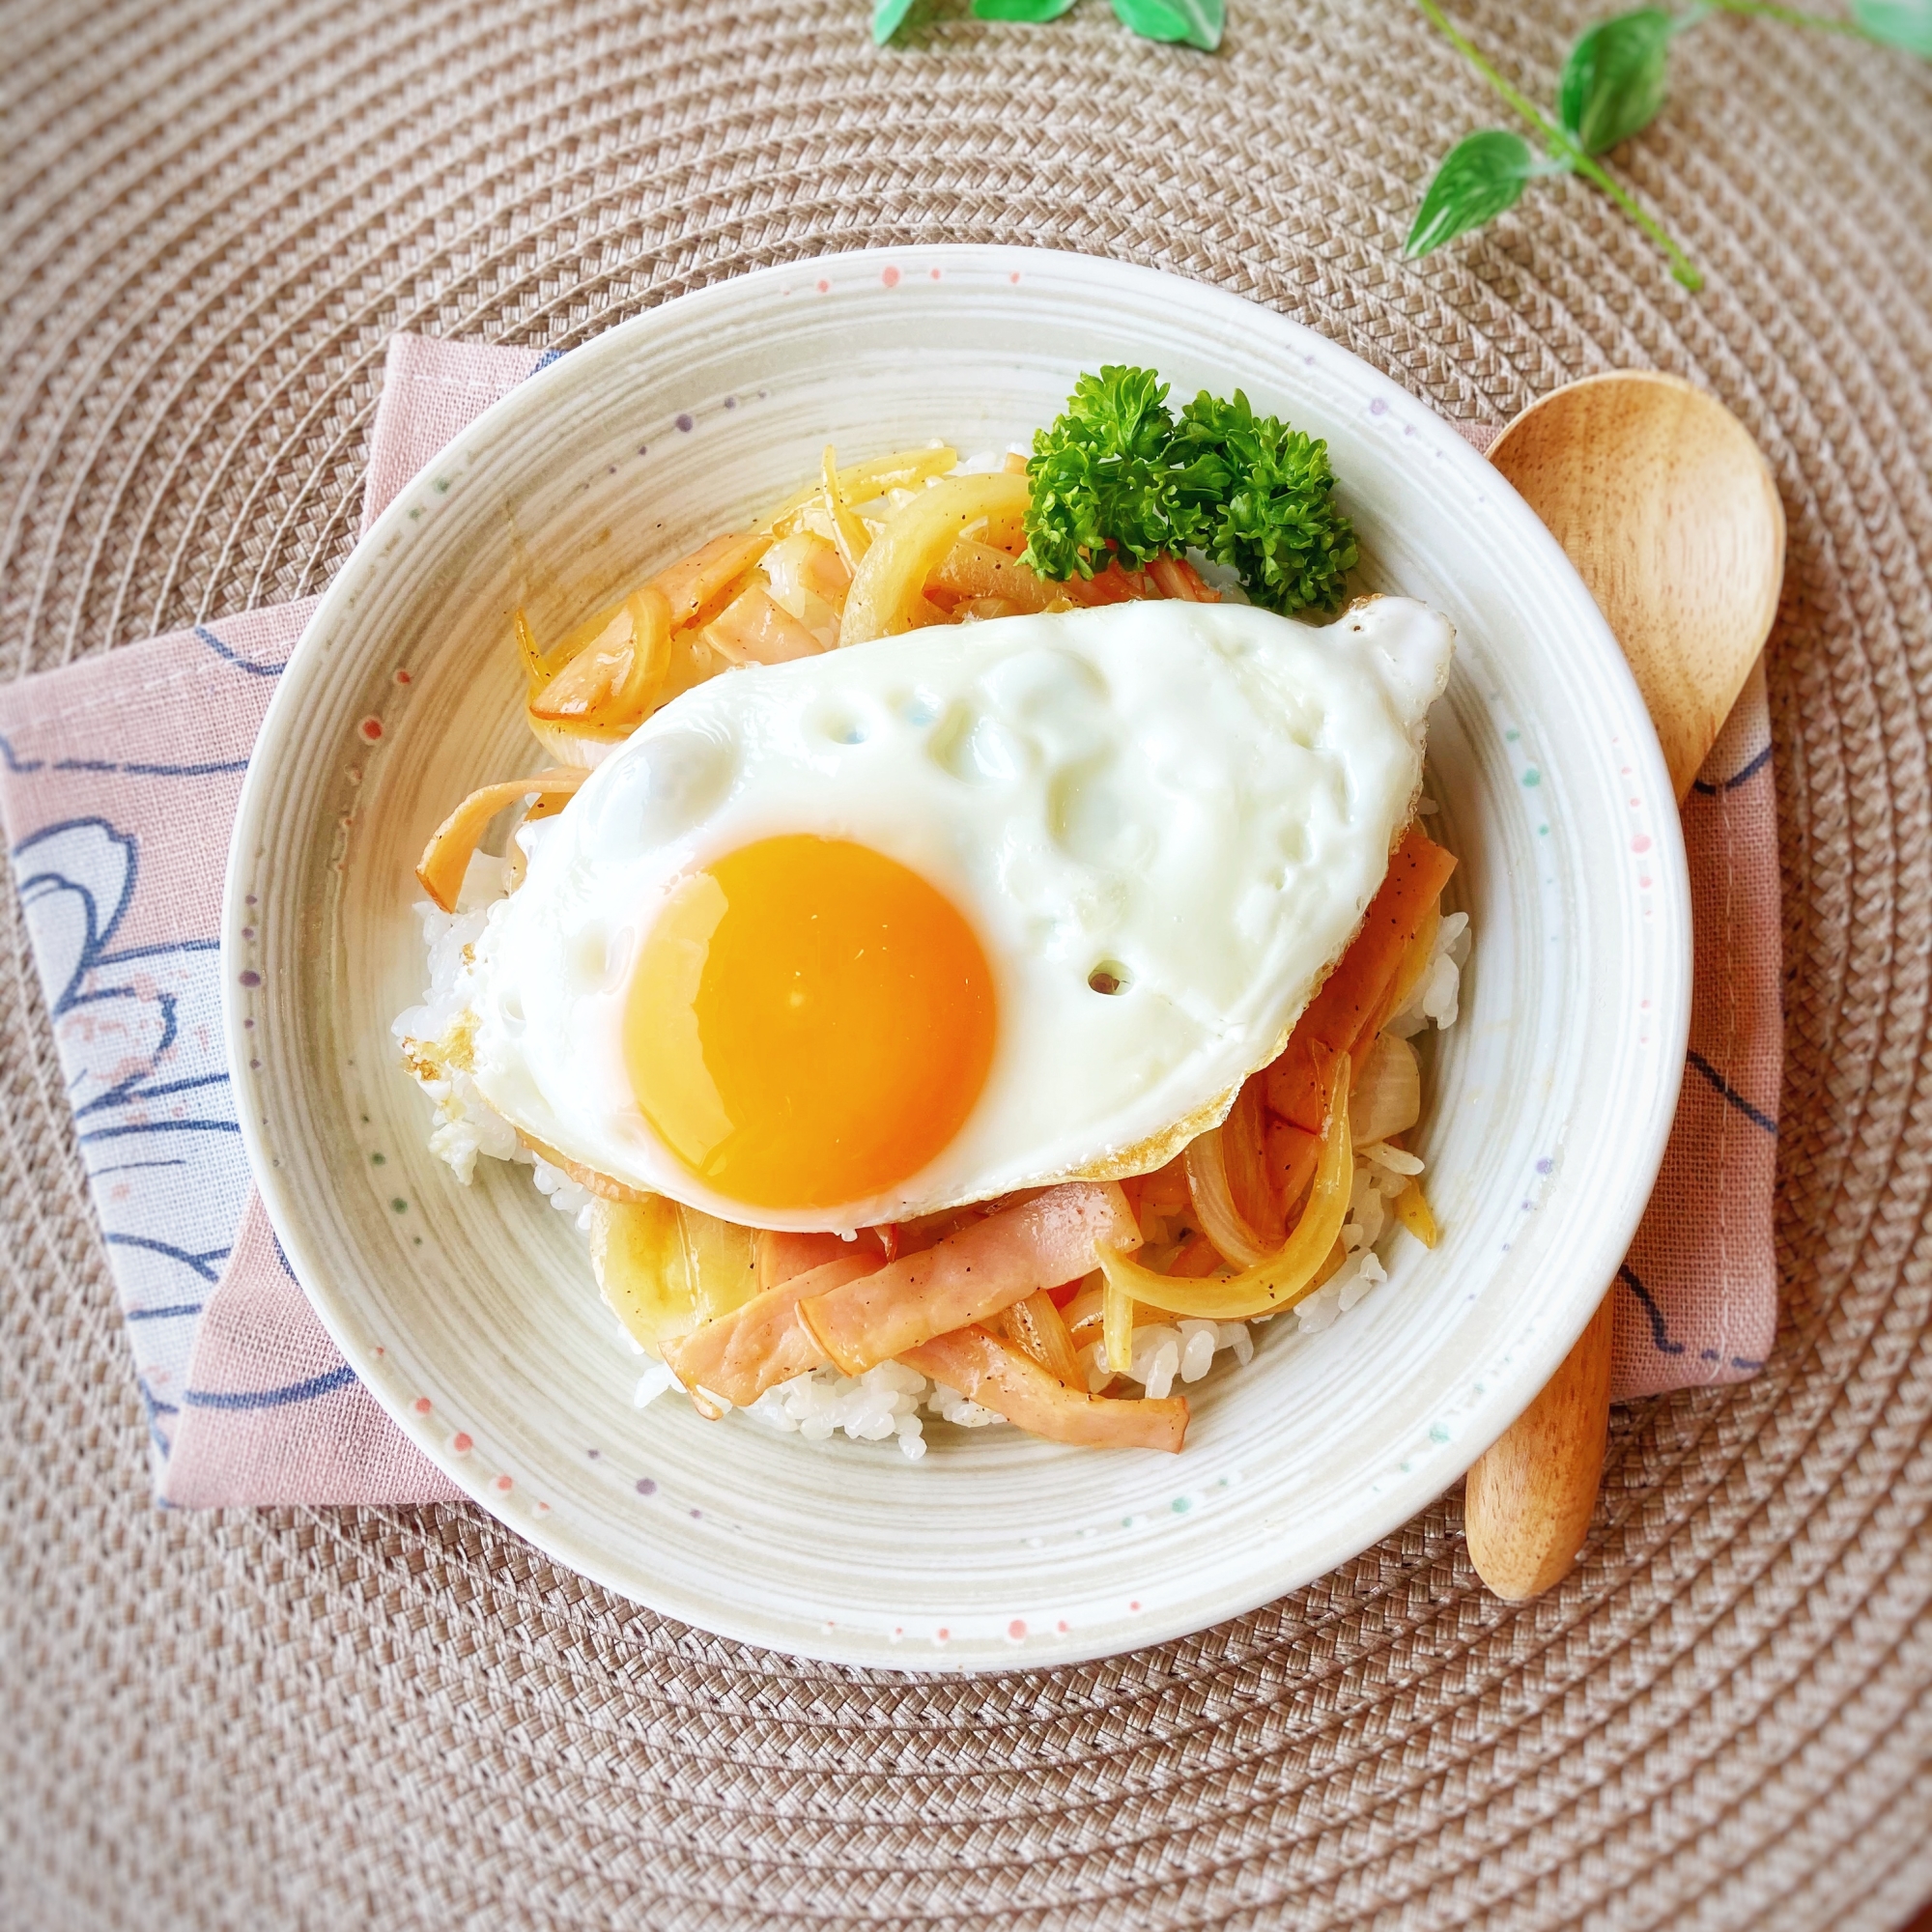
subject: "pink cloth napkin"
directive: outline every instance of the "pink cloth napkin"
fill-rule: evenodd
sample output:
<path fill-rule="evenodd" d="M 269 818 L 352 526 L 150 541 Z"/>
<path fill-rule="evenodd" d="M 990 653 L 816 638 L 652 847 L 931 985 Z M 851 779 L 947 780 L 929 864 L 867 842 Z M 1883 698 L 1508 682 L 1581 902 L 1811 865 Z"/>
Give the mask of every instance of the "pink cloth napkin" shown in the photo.
<path fill-rule="evenodd" d="M 284 1262 L 242 1154 L 223 1050 L 217 944 L 223 870 L 242 773 L 280 668 L 315 607 L 310 599 L 181 631 L 18 682 L 0 692 L 0 810 L 146 1411 L 156 1499 L 179 1507 L 453 1499 L 460 1492 L 397 1431 L 342 1360 Z M 365 488 L 363 527 L 473 418 L 548 358 L 536 353 L 402 336 L 389 344 Z"/>
<path fill-rule="evenodd" d="M 1682 814 L 1693 910 L 1692 1009 L 1686 1067 L 1672 1134 L 1651 1201 L 1618 1276 L 1612 1399 L 1624 1401 L 1688 1386 L 1743 1379 L 1760 1370 L 1773 1343 L 1776 1316 L 1773 1216 L 1782 1047 L 1780 885 L 1768 694 L 1759 661 L 1694 783 Z M 1487 453 L 1501 426 L 1458 423 L 1469 442 Z"/>
<path fill-rule="evenodd" d="M 306 601 L 182 631 L 20 681 L 0 692 L 0 810 L 149 1422 L 156 1498 L 187 1508 L 279 1503 L 392 1503 L 452 1498 L 459 1492 L 394 1429 L 330 1343 L 284 1262 L 242 1158 L 223 1051 L 216 943 L 223 865 L 242 775 L 277 674 L 314 606 Z M 1691 1047 L 1673 1138 L 1655 1198 L 1619 1278 L 1615 1390 L 1620 1399 L 1751 1374 L 1769 1350 L 1776 1314 L 1771 1215 L 1781 1034 L 1778 995 L 1778 877 L 1767 712 L 1761 673 L 1747 691 L 1685 811 L 1698 935 Z M 363 526 L 474 416 L 548 359 L 534 353 L 397 336 L 390 345 L 372 440 Z"/>

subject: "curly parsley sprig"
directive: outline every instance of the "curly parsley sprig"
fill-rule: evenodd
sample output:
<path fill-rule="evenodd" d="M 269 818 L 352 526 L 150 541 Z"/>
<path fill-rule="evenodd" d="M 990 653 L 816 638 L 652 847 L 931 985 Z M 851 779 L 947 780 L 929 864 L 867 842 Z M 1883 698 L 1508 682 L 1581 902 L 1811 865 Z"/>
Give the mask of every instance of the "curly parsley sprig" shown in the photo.
<path fill-rule="evenodd" d="M 1151 370 L 1110 364 L 1080 378 L 1065 412 L 1037 436 L 1028 472 L 1031 489 L 1025 562 L 1054 582 L 1090 577 L 1115 563 L 1136 570 L 1161 555 L 1195 550 L 1235 570 L 1253 602 L 1285 614 L 1307 607 L 1333 608 L 1359 554 L 1352 526 L 1335 503 L 1325 443 L 1268 416 L 1257 417 L 1243 393 L 1222 400 L 1204 390 L 1175 417 L 1167 406 L 1168 389 Z"/>
<path fill-rule="evenodd" d="M 1037 432 L 1028 468 L 1031 500 L 1026 526 L 1030 545 L 1025 559 L 1039 573 L 1059 582 L 1106 567 L 1110 547 L 1125 568 L 1138 568 L 1172 547 L 1170 521 L 1173 418 L 1164 402 L 1168 391 L 1152 371 L 1107 365 L 1097 374 L 1082 374 L 1065 411 L 1048 429 Z"/>
<path fill-rule="evenodd" d="M 1837 33 L 1932 57 L 1932 0 L 1852 0 L 1850 18 L 1824 16 L 1761 0 L 1694 0 L 1682 15 L 1649 4 L 1605 19 L 1586 30 L 1572 46 L 1560 77 L 1554 114 L 1546 112 L 1511 84 L 1450 20 L 1436 0 L 1415 0 L 1421 12 L 1509 106 L 1543 138 L 1547 151 L 1540 154 L 1520 133 L 1493 128 L 1467 135 L 1447 154 L 1428 186 L 1404 249 L 1415 258 L 1487 223 L 1515 205 L 1531 181 L 1573 172 L 1581 175 L 1612 199 L 1662 252 L 1677 282 L 1695 293 L 1704 277 L 1675 240 L 1603 166 L 1596 156 L 1648 128 L 1666 104 L 1669 55 L 1675 39 L 1717 12 L 1773 19 L 1783 24 Z"/>
<path fill-rule="evenodd" d="M 1351 523 L 1336 508 L 1326 444 L 1271 417 L 1256 417 L 1244 394 L 1237 389 L 1231 401 L 1202 393 L 1183 409 L 1173 447 L 1180 467 L 1174 485 L 1176 548 L 1197 547 L 1219 563 L 1235 568 L 1253 602 L 1285 613 L 1306 607 L 1332 608 L 1341 596 L 1344 575 L 1359 560 Z"/>

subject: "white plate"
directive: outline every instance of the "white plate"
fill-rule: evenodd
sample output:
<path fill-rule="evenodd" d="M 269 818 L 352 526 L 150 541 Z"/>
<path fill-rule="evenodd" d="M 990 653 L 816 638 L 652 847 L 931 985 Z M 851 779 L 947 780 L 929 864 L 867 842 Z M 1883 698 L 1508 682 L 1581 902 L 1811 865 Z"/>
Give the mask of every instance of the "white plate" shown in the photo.
<path fill-rule="evenodd" d="M 480 1503 L 554 1557 L 631 1598 L 728 1636 L 855 1664 L 953 1669 L 1046 1664 L 1166 1639 L 1246 1610 L 1323 1573 L 1402 1523 L 1453 1481 L 1548 1377 L 1611 1280 L 1651 1187 L 1674 1107 L 1689 1016 L 1688 883 L 1669 782 L 1634 682 L 1582 583 L 1526 506 L 1448 425 L 1347 352 L 1274 314 L 1208 287 L 1092 258 L 991 247 L 861 252 L 751 274 L 660 307 L 572 352 L 490 411 L 390 506 L 341 571 L 282 676 L 242 794 L 223 935 L 230 1047 L 249 1153 L 286 1255 L 350 1363 L 412 1440 Z M 1474 919 L 1462 1021 L 1435 1049 L 1419 1148 L 1444 1237 L 1434 1253 L 1397 1233 L 1386 1285 L 1319 1336 L 1274 1321 L 1246 1371 L 1226 1365 L 1190 1392 L 1195 1417 L 1183 1456 L 1066 1450 L 1009 1431 L 944 1432 L 918 1464 L 885 1445 L 807 1444 L 742 1417 L 708 1425 L 674 1399 L 633 1409 L 638 1366 L 598 1301 L 579 1237 L 515 1169 L 485 1161 L 468 1189 L 426 1152 L 427 1105 L 399 1067 L 388 1026 L 423 982 L 411 865 L 440 815 L 468 788 L 542 763 L 521 725 L 509 610 L 522 600 L 542 636 L 814 472 L 828 438 L 850 459 L 941 436 L 969 453 L 1022 441 L 1056 413 L 1079 371 L 1121 360 L 1158 366 L 1178 395 L 1235 389 L 1325 439 L 1375 582 L 1429 600 L 1459 626 L 1458 666 L 1431 727 L 1436 835 L 1462 858 L 1450 896 Z"/>

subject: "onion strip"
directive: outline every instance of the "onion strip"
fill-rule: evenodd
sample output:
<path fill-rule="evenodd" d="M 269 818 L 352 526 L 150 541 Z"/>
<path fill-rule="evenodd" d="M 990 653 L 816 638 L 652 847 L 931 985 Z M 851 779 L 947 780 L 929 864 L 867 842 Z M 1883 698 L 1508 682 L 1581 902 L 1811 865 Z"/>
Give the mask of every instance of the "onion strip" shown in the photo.
<path fill-rule="evenodd" d="M 1061 586 L 1048 582 L 1011 554 L 968 535 L 960 536 L 928 580 L 928 586 L 967 599 L 998 597 L 1027 613 L 1044 611 L 1061 594 Z"/>
<path fill-rule="evenodd" d="M 975 1324 L 932 1338 L 899 1356 L 907 1366 L 941 1382 L 1031 1434 L 1076 1446 L 1153 1449 L 1176 1454 L 1181 1449 L 1189 1416 L 1183 1397 L 1109 1399 L 1063 1384 L 1027 1354 Z"/>
<path fill-rule="evenodd" d="M 1183 1281 L 1152 1272 L 1113 1250 L 1101 1250 L 1101 1266 L 1109 1287 L 1174 1315 L 1225 1321 L 1246 1320 L 1291 1308 L 1316 1289 L 1320 1270 L 1333 1249 L 1347 1214 L 1353 1179 L 1353 1150 L 1348 1122 L 1349 1057 L 1339 1055 L 1330 1088 L 1320 1163 L 1304 1214 L 1279 1253 L 1225 1280 Z"/>
<path fill-rule="evenodd" d="M 838 472 L 838 494 L 849 506 L 872 502 L 892 490 L 915 488 L 929 478 L 952 470 L 959 461 L 956 448 L 942 446 L 899 452 L 845 468 Z M 784 535 L 797 514 L 822 498 L 822 482 L 794 494 L 771 512 L 757 528 L 776 535 Z"/>
<path fill-rule="evenodd" d="M 1395 1213 L 1400 1222 L 1428 1248 L 1434 1249 L 1438 1239 L 1438 1229 L 1429 1203 L 1417 1179 L 1411 1176 L 1393 1205 Z"/>
<path fill-rule="evenodd" d="M 1184 1151 L 1183 1162 L 1191 1202 L 1202 1230 L 1224 1258 L 1239 1267 L 1250 1268 L 1269 1259 L 1271 1252 L 1238 1210 L 1235 1203 L 1227 1172 L 1222 1126 L 1199 1134 Z"/>
<path fill-rule="evenodd" d="M 1085 1387 L 1071 1337 L 1060 1311 L 1046 1291 L 1037 1291 L 1006 1310 L 1000 1321 L 1008 1339 L 1068 1387 Z"/>
<path fill-rule="evenodd" d="M 1103 1321 L 1106 1289 L 1104 1276 L 1096 1269 L 1061 1313 L 1077 1350 L 1090 1346 L 1098 1338 L 1093 1331 Z M 1164 1319 L 1160 1311 L 1137 1303 L 1133 1305 L 1134 1325 L 1151 1324 Z"/>
<path fill-rule="evenodd" d="M 513 623 L 520 655 L 525 669 L 527 688 L 527 697 L 534 698 L 555 673 L 536 643 L 525 611 L 520 606 L 513 614 Z"/>
<path fill-rule="evenodd" d="M 983 526 L 983 539 L 994 549 L 1020 533 L 1030 496 L 1025 476 L 976 474 L 944 478 L 901 504 L 882 526 L 857 571 L 841 615 L 839 642 L 842 647 L 906 632 L 945 618 L 923 595 L 925 584 L 963 534 L 976 526 Z"/>
<path fill-rule="evenodd" d="M 1102 1293 L 1102 1320 L 1103 1356 L 1106 1367 L 1115 1374 L 1128 1373 L 1132 1366 L 1132 1336 L 1135 1323 L 1135 1300 L 1131 1290 L 1107 1272 Z"/>
<path fill-rule="evenodd" d="M 434 902 L 445 913 L 454 911 L 468 866 L 489 822 L 502 810 L 528 797 L 567 797 L 573 795 L 589 774 L 573 766 L 480 788 L 461 802 L 430 838 L 416 869 L 417 878 Z"/>
<path fill-rule="evenodd" d="M 848 504 L 841 491 L 834 445 L 828 442 L 823 450 L 822 465 L 824 503 L 834 530 L 838 551 L 847 572 L 855 576 L 870 545 L 870 536 L 865 526 Z"/>

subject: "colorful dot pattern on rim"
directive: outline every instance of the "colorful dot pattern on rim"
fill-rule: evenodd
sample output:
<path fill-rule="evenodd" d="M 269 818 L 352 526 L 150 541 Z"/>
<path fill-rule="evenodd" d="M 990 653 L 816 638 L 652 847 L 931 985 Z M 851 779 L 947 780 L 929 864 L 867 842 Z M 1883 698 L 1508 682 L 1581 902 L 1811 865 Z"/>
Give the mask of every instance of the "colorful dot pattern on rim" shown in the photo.
<path fill-rule="evenodd" d="M 432 1201 L 419 1132 L 410 1141 L 372 1051 L 355 1092 L 377 1118 L 357 1129 L 353 1157 L 372 1178 L 366 1207 L 381 1213 L 390 1248 L 406 1258 L 420 1253 L 426 1303 L 449 1309 L 449 1292 L 437 1271 L 461 1260 L 462 1246 L 450 1247 L 449 1227 L 500 1229 L 529 1265 L 521 1296 L 512 1296 L 493 1283 L 461 1286 L 463 1325 L 481 1355 L 516 1342 L 520 1318 L 527 1324 L 528 1280 L 555 1273 L 559 1293 L 552 1329 L 568 1328 L 568 1348 L 553 1345 L 555 1336 L 531 1329 L 527 1379 L 554 1378 L 558 1363 L 576 1362 L 573 1400 L 561 1413 L 558 1458 L 527 1461 L 520 1454 L 527 1424 L 493 1411 L 494 1392 L 476 1380 L 450 1381 L 447 1362 L 424 1355 L 420 1337 L 399 1335 L 387 1302 L 382 1310 L 390 1355 L 356 1362 L 392 1404 L 408 1413 L 424 1386 L 435 1391 L 433 1410 L 409 1414 L 413 1435 L 475 1495 L 561 1557 L 640 1595 L 689 1587 L 693 1577 L 732 1584 L 712 1593 L 732 1603 L 720 1607 L 687 1595 L 660 1606 L 698 1620 L 734 1617 L 750 1638 L 857 1661 L 883 1656 L 897 1638 L 902 1662 L 948 1668 L 998 1665 L 1014 1645 L 1050 1647 L 1056 1656 L 1071 1656 L 1172 1634 L 1177 1618 L 1191 1617 L 1197 1551 L 1210 1551 L 1209 1569 L 1226 1561 L 1217 1524 L 1241 1525 L 1241 1549 L 1264 1557 L 1272 1590 L 1305 1531 L 1281 1524 L 1262 1534 L 1263 1517 L 1252 1479 L 1241 1495 L 1214 1491 L 1225 1432 L 1240 1411 L 1213 1394 L 1215 1428 L 1202 1431 L 1202 1463 L 1192 1466 L 1115 1472 L 1104 1483 L 1110 1506 L 1042 1525 L 1050 1531 L 1026 1562 L 994 1559 L 1002 1577 L 1029 1575 L 1051 1562 L 1058 1577 L 1089 1576 L 1092 1586 L 1043 1601 L 1023 1587 L 986 1585 L 983 1593 L 912 1590 L 868 1604 L 842 1592 L 848 1565 L 833 1577 L 834 1590 L 814 1589 L 792 1625 L 767 1620 L 770 1591 L 759 1583 L 738 1588 L 739 1574 L 754 1553 L 770 1575 L 767 1551 L 786 1534 L 780 1521 L 800 1522 L 797 1498 L 810 1484 L 837 1486 L 844 1514 L 858 1526 L 882 1520 L 876 1497 L 903 1480 L 879 1477 L 863 1445 L 805 1445 L 760 1436 L 755 1424 L 739 1417 L 724 1425 L 703 1424 L 662 1402 L 641 1414 L 629 1406 L 637 1367 L 608 1336 L 608 1321 L 579 1271 L 566 1276 L 561 1264 L 572 1231 L 537 1200 L 529 1217 L 518 1206 L 529 1189 L 455 1190 L 446 1183 Z M 740 448 L 790 436 L 795 408 L 784 382 L 773 378 L 771 407 L 745 408 L 769 373 L 721 351 L 724 334 L 694 324 L 685 335 L 652 335 L 678 326 L 684 310 L 670 303 L 641 319 L 645 332 L 618 340 L 603 337 L 572 352 L 547 379 L 546 412 L 582 390 L 585 372 L 621 363 L 634 372 L 663 358 L 647 402 L 623 420 L 585 421 L 585 439 L 554 495 L 574 494 L 566 518 L 586 524 L 618 508 L 647 481 L 654 490 L 690 475 L 705 488 L 754 494 L 743 469 Z M 1150 286 L 1141 307 L 1123 295 L 1137 335 L 1185 337 L 1190 355 L 1211 335 L 1213 355 L 1253 357 L 1274 331 L 1282 334 L 1264 377 L 1278 388 L 1312 399 L 1304 412 L 1325 410 L 1339 446 L 1352 436 L 1358 464 L 1376 441 L 1404 454 L 1409 470 L 1455 469 L 1458 451 L 1436 445 L 1429 420 L 1397 408 L 1390 391 L 1323 343 L 1287 330 L 1277 318 L 1233 303 L 1223 344 L 1209 310 L 1227 298 L 1164 281 Z M 988 263 L 969 255 L 936 258 L 907 249 L 852 263 L 773 276 L 772 290 L 793 289 L 795 301 L 810 301 L 813 286 L 836 308 L 841 358 L 849 358 L 852 335 L 876 327 L 880 344 L 907 341 L 928 307 L 992 294 L 1023 318 L 1035 285 L 1122 273 L 1109 266 L 1029 257 L 1026 297 L 1009 295 L 1021 284 L 1021 265 L 1010 256 Z M 1548 912 L 1536 890 L 1543 869 L 1558 869 L 1579 826 L 1595 834 L 1594 802 L 1573 795 L 1574 747 L 1548 731 L 1541 695 L 1502 681 L 1467 687 L 1463 729 L 1477 755 L 1499 757 L 1497 776 L 1523 825 L 1518 831 L 1537 859 L 1539 838 L 1552 848 L 1541 870 L 1533 861 L 1523 871 L 1528 896 L 1519 901 L 1532 924 Z M 412 718 L 449 704 L 445 652 L 433 641 L 409 648 L 410 688 L 393 681 L 401 654 L 394 643 L 375 662 L 355 709 L 337 711 L 336 745 L 355 744 L 358 718 L 375 716 L 384 727 L 381 751 L 370 755 L 355 824 L 345 829 L 360 860 L 385 851 L 381 800 L 402 767 L 423 749 Z M 390 521 L 401 533 L 395 558 L 426 546 L 440 555 L 482 514 L 488 490 L 471 487 L 497 459 L 492 448 L 473 440 L 474 466 L 440 469 L 454 484 L 413 527 Z M 981 1438 L 935 1439 L 935 1451 L 912 1472 L 943 1489 L 990 1454 L 1029 1468 L 1028 1451 L 993 1441 L 1005 1432 L 984 1432 Z M 1539 1155 L 1567 1146 L 1548 1130 L 1513 1150 L 1507 1207 L 1525 1226 L 1555 1217 L 1521 1215 L 1520 1202 L 1537 1197 L 1524 1186 Z M 1311 1353 L 1283 1329 L 1264 1345 L 1268 1382 L 1309 1390 Z M 1414 1416 L 1403 1450 L 1425 1466 L 1433 1428 L 1452 1435 L 1466 1426 L 1453 1405 L 1434 1401 Z M 1402 1485 L 1380 1492 L 1367 1508 L 1368 1484 L 1360 1482 L 1347 1519 L 1351 1535 L 1368 1534 L 1372 1517 L 1401 1506 Z M 346 651 L 396 598 L 379 582 L 338 635 Z M 373 916 L 370 893 L 352 867 L 343 930 Z M 1512 706 L 1528 737 L 1505 753 L 1489 721 Z M 414 995 L 407 985 L 398 999 L 384 986 L 367 1000 L 386 1038 L 387 1019 Z M 1001 421 L 978 432 L 986 444 L 1025 440 L 1026 423 Z M 737 303 L 757 277 L 742 277 L 706 292 L 702 299 Z M 397 1227 L 420 1228 L 435 1222 L 435 1238 L 425 1251 L 394 1238 Z M 1089 300 L 1077 304 L 1083 344 L 1108 305 Z M 1442 799 L 1451 823 L 1468 824 L 1469 799 L 1455 797 L 1453 783 Z M 1009 333 L 979 361 L 1010 367 L 1014 350 Z M 337 754 L 329 823 L 346 803 L 343 759 Z M 411 785 L 428 791 L 446 781 L 418 763 L 411 769 Z M 1478 658 L 1497 619 L 1486 609 L 1482 625 L 1470 627 Z M 519 1440 L 519 1466 L 497 1466 L 497 1443 Z M 1649 825 L 1634 823 L 1597 847 L 1613 850 Z M 280 989 L 285 964 L 278 955 L 245 961 L 271 971 Z M 823 445 L 824 412 L 814 405 L 811 456 Z M 1493 597 L 1498 611 L 1509 607 L 1518 585 L 1498 582 Z M 343 1323 L 346 1332 L 366 1332 L 377 1324 L 373 1312 Z M 813 309 L 798 321 L 833 333 L 828 314 Z M 1560 1179 L 1573 1179 L 1578 1165 L 1573 1141 Z M 1363 1311 L 1374 1320 L 1399 1305 L 1395 1296 Z M 1486 519 L 1505 515 L 1509 504 L 1499 496 L 1485 510 Z M 934 431 L 962 441 L 951 418 L 934 422 Z M 1187 1552 L 1179 1577 L 1161 1551 Z M 305 990 L 298 974 L 289 976 L 288 998 L 293 1002 Z M 389 1162 L 377 1176 L 371 1145 L 381 1146 Z M 526 432 L 506 416 L 505 445 Z M 934 408 L 929 382 L 915 400 L 929 412 Z M 1408 1298 L 1428 1311 L 1441 1298 L 1425 1294 Z M 1315 1468 L 1311 1488 L 1325 1494 L 1328 1480 Z M 280 1027 L 263 1042 L 270 1052 L 281 1048 Z M 1444 1352 L 1432 1345 L 1420 1359 L 1439 1363 Z M 1413 457 L 1427 446 L 1435 464 L 1415 466 Z M 1396 1340 L 1407 1349 L 1410 1329 L 1397 1325 Z M 1480 495 L 1474 469 L 1461 487 Z M 887 268 L 899 270 L 895 288 L 885 284 Z M 1522 784 L 1521 774 L 1534 768 L 1539 784 Z M 406 1202 L 406 1216 L 389 1208 L 396 1198 Z M 943 281 L 930 272 L 940 259 L 945 263 Z M 266 1021 L 279 1002 L 262 1002 Z M 1318 1407 L 1324 1396 L 1314 1386 L 1310 1399 Z M 1270 1438 L 1270 1475 L 1279 1473 Z M 1507 1298 L 1492 1283 L 1492 1301 Z M 1445 1317 L 1441 1333 L 1458 1332 Z M 1028 422 L 1040 414 L 1029 402 Z"/>

